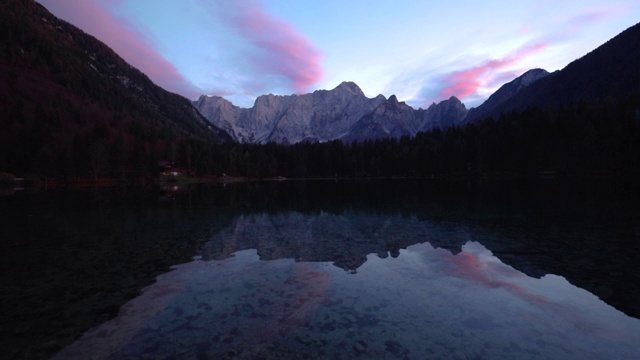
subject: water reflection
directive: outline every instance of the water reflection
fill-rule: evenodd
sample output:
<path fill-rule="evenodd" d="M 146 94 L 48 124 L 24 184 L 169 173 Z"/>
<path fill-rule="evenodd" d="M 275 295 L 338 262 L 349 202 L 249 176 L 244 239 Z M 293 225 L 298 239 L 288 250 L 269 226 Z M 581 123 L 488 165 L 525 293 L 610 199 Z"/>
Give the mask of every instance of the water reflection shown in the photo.
<path fill-rule="evenodd" d="M 227 319 L 213 319 L 232 323 L 236 316 L 252 315 L 258 320 L 276 314 L 289 330 L 317 320 L 317 313 L 334 303 L 336 279 L 366 279 L 365 269 L 411 259 L 404 250 L 425 242 L 438 251 L 446 251 L 441 270 L 454 284 L 463 281 L 481 284 L 491 292 L 502 292 L 535 303 L 541 295 L 495 274 L 490 265 L 466 249 L 476 241 L 491 251 L 499 260 L 523 273 L 516 277 L 549 279 L 548 274 L 558 274 L 629 315 L 640 318 L 640 272 L 636 271 L 640 256 L 640 185 L 579 187 L 574 184 L 442 184 L 426 181 L 381 180 L 377 181 L 295 181 L 234 184 L 224 187 L 81 189 L 40 193 L 24 192 L 0 198 L 0 284 L 0 345 L 6 358 L 47 359 L 88 330 L 117 316 L 119 308 L 172 266 L 190 261 L 196 254 L 208 264 L 231 264 L 248 251 L 265 270 L 278 263 L 289 264 L 289 271 L 280 292 L 262 297 L 262 302 L 248 301 L 254 308 L 242 307 L 228 312 Z M 206 349 L 225 349 L 225 342 L 236 338 L 238 329 L 221 327 Z M 370 314 L 380 309 L 358 310 L 351 307 L 351 323 L 385 325 Z M 361 338 L 339 348 L 347 354 L 355 349 L 362 357 L 372 344 Z M 187 329 L 200 323 L 193 317 L 186 325 L 177 320 L 166 329 L 159 325 L 148 325 L 155 331 L 177 331 L 176 325 Z M 388 357 L 403 357 L 399 340 L 388 339 Z M 279 349 L 305 349 L 297 344 L 276 340 Z M 322 323 L 322 331 L 333 333 L 343 325 Z M 271 297 L 291 296 L 289 314 L 285 305 Z M 163 291 L 173 291 L 179 300 L 187 280 L 180 285 Z M 341 340 L 323 338 L 315 345 L 340 344 Z M 480 317 L 466 323 L 479 327 L 490 318 Z M 407 278 L 426 279 L 424 268 Z M 148 305 L 162 311 L 171 303 Z M 218 305 L 209 303 L 202 312 L 214 311 Z M 202 323 L 210 324 L 207 315 L 200 315 Z M 230 289 L 240 284 L 234 280 L 227 284 Z M 144 347 L 149 358 L 153 347 Z M 412 290 L 397 289 L 401 294 Z M 461 299 L 474 293 L 460 294 Z M 476 267 L 485 271 L 469 271 Z"/>
<path fill-rule="evenodd" d="M 256 248 L 261 260 L 271 260 L 285 258 L 307 261 L 331 261 L 337 266 L 353 272 L 366 261 L 367 254 L 376 253 L 382 258 L 389 256 L 397 257 L 400 249 L 416 243 L 433 240 L 441 247 L 457 249 L 470 238 L 464 228 L 447 222 L 433 223 L 419 220 L 416 216 L 405 216 L 380 213 L 365 214 L 348 210 L 338 214 L 321 211 L 309 214 L 297 212 L 264 213 L 240 215 L 203 246 L 202 254 L 205 259 L 223 259 L 240 250 Z"/>
<path fill-rule="evenodd" d="M 56 359 L 84 359 L 89 353 L 96 359 L 149 358 L 288 358 L 292 357 L 351 358 L 359 356 L 366 358 L 602 358 L 633 359 L 640 355 L 640 320 L 628 317 L 588 292 L 572 285 L 560 276 L 546 275 L 538 279 L 527 276 L 502 262 L 463 228 L 420 220 L 415 217 L 381 216 L 350 212 L 341 215 L 288 213 L 242 215 L 206 242 L 199 260 L 176 266 L 136 298 L 122 307 L 117 317 L 92 330 L 57 355 Z"/>

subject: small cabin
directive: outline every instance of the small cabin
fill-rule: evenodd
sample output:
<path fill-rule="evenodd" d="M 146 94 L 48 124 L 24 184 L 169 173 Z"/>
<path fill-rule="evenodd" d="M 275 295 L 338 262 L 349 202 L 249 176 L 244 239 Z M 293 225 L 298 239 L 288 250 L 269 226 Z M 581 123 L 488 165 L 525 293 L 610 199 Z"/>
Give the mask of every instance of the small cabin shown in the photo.
<path fill-rule="evenodd" d="M 158 165 L 159 172 L 164 174 L 173 172 L 174 166 L 175 166 L 174 162 L 168 161 L 160 161 L 159 160 Z"/>

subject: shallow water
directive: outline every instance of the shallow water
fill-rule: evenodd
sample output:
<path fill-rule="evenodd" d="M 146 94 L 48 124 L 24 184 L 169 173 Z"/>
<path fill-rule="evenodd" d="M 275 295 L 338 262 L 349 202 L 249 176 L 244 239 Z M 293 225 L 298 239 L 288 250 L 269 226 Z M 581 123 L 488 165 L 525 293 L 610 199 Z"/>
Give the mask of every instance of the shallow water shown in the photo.
<path fill-rule="evenodd" d="M 640 320 L 626 316 L 586 291 L 572 285 L 560 276 L 548 275 L 540 279 L 531 278 L 502 263 L 478 242 L 468 242 L 457 256 L 426 243 L 409 246 L 396 258 L 381 259 L 371 254 L 357 272 L 350 273 L 325 262 L 296 262 L 290 259 L 261 261 L 254 249 L 236 252 L 232 258 L 219 261 L 196 261 L 175 267 L 173 271 L 158 278 L 158 282 L 145 290 L 142 295 L 123 306 L 118 317 L 86 333 L 82 338 L 59 353 L 56 359 L 102 359 L 147 358 L 277 358 L 299 356 L 327 358 L 478 358 L 603 358 L 634 359 L 640 352 Z"/>
<path fill-rule="evenodd" d="M 551 187 L 482 189 L 442 188 L 429 183 L 392 181 L 388 182 L 321 182 L 240 184 L 236 187 L 132 192 L 74 192 L 25 195 L 4 200 L 0 209 L 15 209 L 2 225 L 12 228 L 3 257 L 3 285 L 12 295 L 2 297 L 3 347 L 16 358 L 28 358 L 85 359 L 239 358 L 418 359 L 428 358 L 491 359 L 516 358 L 531 359 L 597 358 L 636 359 L 640 353 L 640 323 L 637 313 L 638 208 L 633 196 L 588 189 L 577 193 Z M 40 227 L 28 227 L 25 218 L 39 220 Z"/>

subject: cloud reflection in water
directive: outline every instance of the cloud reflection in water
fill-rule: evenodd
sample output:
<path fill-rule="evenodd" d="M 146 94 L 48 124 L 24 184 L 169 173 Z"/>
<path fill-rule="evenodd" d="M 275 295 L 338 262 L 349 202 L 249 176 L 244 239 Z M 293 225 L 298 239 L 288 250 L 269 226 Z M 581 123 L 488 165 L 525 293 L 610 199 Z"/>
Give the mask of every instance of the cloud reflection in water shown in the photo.
<path fill-rule="evenodd" d="M 640 353 L 640 321 L 625 315 L 586 291 L 572 285 L 563 278 L 551 274 L 538 279 L 529 277 L 504 264 L 479 242 L 466 242 L 459 254 L 424 243 L 409 246 L 396 258 L 370 254 L 354 274 L 327 262 L 309 262 L 290 259 L 260 260 L 256 250 L 243 250 L 224 260 L 197 261 L 177 266 L 121 309 L 118 317 L 86 333 L 82 338 L 59 353 L 56 358 L 85 358 L 88 353 L 100 359 L 154 356 L 178 356 L 182 358 L 212 357 L 290 356 L 294 354 L 318 354 L 331 358 L 338 356 L 352 357 L 365 353 L 374 358 L 472 358 L 476 357 L 497 358 L 632 358 Z"/>

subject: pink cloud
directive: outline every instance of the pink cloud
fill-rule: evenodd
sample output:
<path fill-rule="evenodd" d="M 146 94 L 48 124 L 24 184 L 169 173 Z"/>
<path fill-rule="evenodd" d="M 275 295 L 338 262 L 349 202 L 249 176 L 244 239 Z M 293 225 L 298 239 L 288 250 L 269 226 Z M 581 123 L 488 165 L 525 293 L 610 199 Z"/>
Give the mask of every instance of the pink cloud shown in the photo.
<path fill-rule="evenodd" d="M 258 53 L 252 54 L 250 60 L 252 64 L 267 74 L 281 75 L 290 81 L 296 92 L 301 93 L 320 80 L 323 75 L 323 70 L 320 64 L 323 55 L 310 41 L 301 35 L 289 24 L 268 14 L 259 2 L 248 1 L 234 2 L 232 11 L 225 19 L 240 35 L 254 46 L 260 50 Z"/>
<path fill-rule="evenodd" d="M 495 88 L 500 86 L 512 80 L 521 75 L 529 69 L 520 69 L 511 71 L 511 70 L 495 74 L 485 85 L 490 88 Z"/>
<path fill-rule="evenodd" d="M 93 1 L 87 0 L 37 0 L 55 15 L 71 23 L 105 43 L 130 64 L 137 68 L 148 76 L 156 84 L 168 90 L 193 99 L 197 97 L 201 92 L 181 75 L 174 66 L 165 59 L 150 46 L 148 39 L 139 33 L 131 29 L 130 24 L 123 20 L 115 18 Z"/>
<path fill-rule="evenodd" d="M 564 28 L 554 33 L 547 36 L 547 40 L 555 43 L 566 42 L 585 28 L 591 26 L 595 23 L 600 22 L 609 18 L 625 13 L 618 8 L 611 7 L 606 9 L 596 9 L 582 13 L 571 18 L 564 24 Z"/>
<path fill-rule="evenodd" d="M 502 59 L 495 59 L 489 60 L 477 66 L 445 75 L 443 82 L 445 86 L 440 92 L 440 96 L 447 98 L 455 96 L 461 99 L 476 93 L 476 91 L 487 83 L 492 81 L 494 74 L 503 72 L 503 69 L 516 63 L 527 57 L 537 54 L 547 48 L 549 44 L 545 42 L 541 42 L 533 45 L 523 47 L 515 51 Z"/>
<path fill-rule="evenodd" d="M 627 13 L 631 7 L 627 5 L 609 6 L 608 5 L 583 11 L 579 14 L 568 19 L 552 32 L 538 38 L 533 44 L 517 49 L 503 58 L 488 60 L 477 66 L 445 74 L 439 78 L 436 86 L 423 92 L 430 98 L 424 104 L 428 106 L 432 101 L 432 97 L 447 98 L 454 96 L 471 101 L 477 100 L 482 97 L 476 92 L 482 88 L 493 88 L 516 77 L 525 71 L 514 71 L 513 66 L 523 59 L 537 54 L 545 50 L 550 46 L 564 43 L 570 40 L 584 29 L 596 23 Z M 526 26 L 519 31 L 523 34 L 530 34 L 534 30 Z"/>

